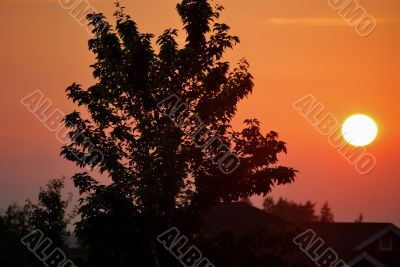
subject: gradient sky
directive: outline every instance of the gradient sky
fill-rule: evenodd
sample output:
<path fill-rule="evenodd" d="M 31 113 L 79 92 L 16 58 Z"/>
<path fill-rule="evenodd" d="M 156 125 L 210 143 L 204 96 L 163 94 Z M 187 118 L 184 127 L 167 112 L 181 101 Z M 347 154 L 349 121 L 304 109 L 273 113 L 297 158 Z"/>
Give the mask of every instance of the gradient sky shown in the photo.
<path fill-rule="evenodd" d="M 328 199 L 338 221 L 353 221 L 363 212 L 366 221 L 389 221 L 400 225 L 400 176 L 397 170 L 400 129 L 399 122 L 400 77 L 398 73 L 400 65 L 400 0 L 360 0 L 359 3 L 379 22 L 376 29 L 369 37 L 360 37 L 328 4 L 326 0 L 219 0 L 226 7 L 222 19 L 232 27 L 232 32 L 241 38 L 241 44 L 227 56 L 232 62 L 244 56 L 250 63 L 255 80 L 254 94 L 240 104 L 234 126 L 239 129 L 244 118 L 258 118 L 262 123 L 262 131 L 276 130 L 287 144 L 289 154 L 281 157 L 281 163 L 292 166 L 300 171 L 296 181 L 292 185 L 277 187 L 271 194 L 275 197 L 283 197 L 302 202 L 310 200 L 321 204 Z M 58 156 L 61 145 L 57 140 L 20 102 L 21 98 L 36 90 L 40 90 L 53 102 L 53 106 L 67 112 L 76 108 L 65 97 L 65 88 L 74 81 L 87 86 L 93 83 L 89 66 L 94 60 L 87 48 L 88 33 L 54 0 L 0 0 L 0 81 L 1 87 L 0 110 L 2 126 L 0 133 L 0 207 L 4 208 L 13 201 L 21 202 L 27 198 L 34 198 L 38 191 L 50 178 L 69 177 L 77 170 L 73 165 Z M 292 107 L 294 102 L 308 94 L 313 94 L 340 122 L 353 113 L 365 113 L 375 118 L 380 130 L 377 140 L 366 149 L 377 158 L 377 167 L 367 175 L 360 175 L 315 128 Z M 138 24 L 141 31 L 159 34 L 166 28 L 181 28 L 175 9 L 176 0 L 126 0 L 121 2 Z M 112 0 L 93 1 L 96 8 L 110 18 L 113 12 Z M 255 198 L 254 202 L 260 206 L 260 198 Z M 68 181 L 68 189 L 72 191 L 72 185 Z"/>

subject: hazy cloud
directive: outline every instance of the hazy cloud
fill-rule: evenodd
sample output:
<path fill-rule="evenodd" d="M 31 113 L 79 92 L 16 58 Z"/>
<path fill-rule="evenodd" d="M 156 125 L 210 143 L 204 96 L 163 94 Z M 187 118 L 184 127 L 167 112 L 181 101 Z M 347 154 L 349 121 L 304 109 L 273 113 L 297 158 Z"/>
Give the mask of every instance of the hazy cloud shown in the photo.
<path fill-rule="evenodd" d="M 261 19 L 256 22 L 261 24 L 278 25 L 290 25 L 311 26 L 346 26 L 348 25 L 346 21 L 340 17 L 336 18 L 318 18 L 309 17 L 305 18 L 275 18 Z M 382 18 L 383 19 L 378 19 L 376 20 L 378 24 L 380 24 L 393 23 L 397 21 L 396 19 Z"/>

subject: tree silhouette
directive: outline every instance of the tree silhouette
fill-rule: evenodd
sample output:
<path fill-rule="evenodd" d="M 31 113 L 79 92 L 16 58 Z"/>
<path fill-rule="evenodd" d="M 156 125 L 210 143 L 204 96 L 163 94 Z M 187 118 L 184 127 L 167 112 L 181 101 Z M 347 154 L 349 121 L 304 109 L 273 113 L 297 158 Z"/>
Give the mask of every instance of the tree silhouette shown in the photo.
<path fill-rule="evenodd" d="M 272 214 L 275 204 L 274 199 L 271 197 L 266 197 L 263 202 L 263 207 L 264 211 L 265 211 Z"/>
<path fill-rule="evenodd" d="M 325 202 L 321 209 L 320 214 L 320 219 L 319 217 L 320 222 L 326 222 L 330 223 L 334 222 L 334 216 L 330 207 L 329 206 L 328 202 Z"/>
<path fill-rule="evenodd" d="M 15 204 L 11 204 L 4 212 L 0 212 L 0 261 L 2 265 L 7 266 L 35 267 L 41 264 L 19 241 L 22 237 L 32 230 L 31 226 L 29 224 L 29 213 L 27 205 L 21 207 Z"/>
<path fill-rule="evenodd" d="M 68 248 L 66 243 L 67 231 L 67 226 L 71 217 L 65 213 L 71 198 L 63 199 L 61 192 L 64 187 L 64 179 L 50 180 L 45 188 L 40 188 L 37 203 L 28 200 L 26 204 L 21 207 L 15 204 L 9 206 L 6 211 L 0 213 L 0 262 L 6 266 L 35 267 L 43 266 L 43 263 L 24 245 L 19 240 L 35 229 L 43 232 L 46 237 L 52 241 L 51 246 L 61 248 L 66 252 Z"/>
<path fill-rule="evenodd" d="M 252 203 L 250 198 L 249 197 L 245 197 L 245 198 L 238 199 L 240 200 L 238 201 L 246 204 L 250 206 L 253 206 L 253 203 Z"/>
<path fill-rule="evenodd" d="M 264 210 L 269 213 L 276 216 L 291 222 L 301 223 L 308 222 L 314 222 L 318 221 L 318 217 L 315 213 L 315 203 L 308 201 L 304 204 L 298 204 L 292 201 L 289 201 L 285 199 L 281 198 L 276 202 L 270 197 L 266 197 L 263 203 Z"/>
<path fill-rule="evenodd" d="M 246 232 L 239 234 L 228 231 L 224 231 L 205 236 L 202 236 L 200 240 L 196 240 L 200 245 L 201 250 L 210 258 L 215 266 L 244 267 L 242 266 L 261 267 L 267 266 L 274 267 L 302 267 L 309 266 L 298 261 L 292 254 L 297 252 L 297 248 L 292 245 L 292 241 L 299 231 L 296 227 L 290 227 L 286 226 L 281 228 L 277 227 L 270 227 L 267 225 L 260 225 Z"/>
<path fill-rule="evenodd" d="M 308 200 L 305 204 L 297 203 L 280 198 L 276 203 L 272 197 L 268 197 L 264 199 L 263 206 L 264 211 L 281 218 L 291 222 L 301 223 L 310 222 L 334 222 L 334 215 L 328 203 L 329 202 L 325 202 L 320 211 L 320 216 L 316 215 L 316 211 L 315 208 L 316 204 Z"/>
<path fill-rule="evenodd" d="M 71 214 L 67 214 L 66 208 L 67 210 L 72 197 L 71 193 L 65 200 L 62 195 L 62 190 L 64 187 L 64 179 L 55 179 L 49 181 L 44 188 L 40 188 L 37 203 L 28 202 L 29 218 L 29 225 L 35 229 L 41 230 L 46 236 L 52 240 L 53 245 L 64 249 L 67 247 L 66 238 L 68 234 L 67 227 L 72 216 Z"/>
<path fill-rule="evenodd" d="M 364 221 L 364 216 L 361 212 L 358 217 L 355 221 L 355 223 L 363 223 Z"/>
<path fill-rule="evenodd" d="M 233 68 L 223 58 L 225 51 L 239 42 L 239 38 L 230 34 L 228 25 L 218 22 L 222 6 L 213 6 L 206 0 L 184 0 L 176 6 L 186 33 L 185 43 L 181 48 L 177 42 L 178 30 L 168 29 L 153 42 L 153 35 L 140 33 L 135 23 L 117 1 L 115 15 L 116 23 L 115 30 L 100 13 L 88 17 L 93 28 L 94 38 L 89 41 L 89 49 L 96 55 L 96 62 L 91 66 L 97 83 L 85 90 L 75 83 L 67 88 L 67 95 L 75 103 L 87 111 L 88 117 L 76 111 L 66 116 L 65 121 L 72 143 L 62 148 L 61 154 L 67 159 L 84 169 L 72 177 L 81 194 L 79 213 L 81 219 L 77 224 L 77 234 L 83 245 L 88 249 L 90 266 L 126 266 L 130 265 L 149 266 L 165 265 L 155 237 L 171 226 L 177 226 L 182 232 L 193 233 L 198 229 L 201 213 L 221 201 L 234 201 L 256 194 L 267 194 L 274 185 L 294 182 L 296 170 L 288 167 L 277 166 L 278 154 L 286 151 L 285 143 L 279 140 L 276 132 L 261 135 L 259 121 L 255 119 L 245 121 L 246 127 L 241 131 L 232 130 L 231 121 L 236 113 L 238 102 L 250 94 L 253 88 L 253 76 L 248 72 L 249 64 L 243 59 Z M 221 170 L 221 162 L 227 159 L 224 155 L 229 155 L 239 163 L 228 175 Z M 96 168 L 102 174 L 110 178 L 110 184 L 100 184 L 95 178 L 96 172 L 85 171 Z"/>

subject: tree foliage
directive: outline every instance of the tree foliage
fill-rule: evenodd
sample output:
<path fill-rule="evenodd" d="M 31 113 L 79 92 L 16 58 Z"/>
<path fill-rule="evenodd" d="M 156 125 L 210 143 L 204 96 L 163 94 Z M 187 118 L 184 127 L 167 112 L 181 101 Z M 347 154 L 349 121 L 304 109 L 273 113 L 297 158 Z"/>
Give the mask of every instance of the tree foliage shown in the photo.
<path fill-rule="evenodd" d="M 223 57 L 226 50 L 234 47 L 239 41 L 238 37 L 230 34 L 230 27 L 218 21 L 223 6 L 212 6 L 208 0 L 183 0 L 177 7 L 186 38 L 184 45 L 178 45 L 178 30 L 169 28 L 155 40 L 152 34 L 140 33 L 136 24 L 117 2 L 114 28 L 100 13 L 88 17 L 93 28 L 94 37 L 89 42 L 89 49 L 97 56 L 92 68 L 96 83 L 85 90 L 77 82 L 67 88 L 67 96 L 89 115 L 75 111 L 66 116 L 65 125 L 70 129 L 71 144 L 62 148 L 61 155 L 82 168 L 82 172 L 74 174 L 73 179 L 81 194 L 79 213 L 81 219 L 77 224 L 78 236 L 90 252 L 89 260 L 94 266 L 138 264 L 149 266 L 157 264 L 155 236 L 171 226 L 177 226 L 183 231 L 192 232 L 197 229 L 200 213 L 221 201 L 233 201 L 256 194 L 267 194 L 274 185 L 290 183 L 294 180 L 296 171 L 290 167 L 277 166 L 279 153 L 286 152 L 285 142 L 279 141 L 276 131 L 262 135 L 259 121 L 255 119 L 246 120 L 244 130 L 234 131 L 231 126 L 231 122 L 236 113 L 238 103 L 252 92 L 253 80 L 247 61 L 242 59 L 233 68 Z M 229 175 L 224 174 L 210 159 L 222 152 L 215 149 L 209 154 L 205 154 L 202 146 L 195 145 L 200 140 L 206 140 L 217 135 L 241 161 L 239 167 Z M 175 94 L 186 107 L 185 112 L 178 114 L 179 119 L 187 125 L 186 133 L 159 110 L 158 103 Z M 110 184 L 100 184 L 95 178 L 95 173 L 86 170 L 96 168 L 102 174 L 110 178 Z M 187 132 L 194 133 L 198 126 L 190 118 L 200 118 L 207 131 L 196 135 Z M 93 151 L 102 152 L 100 156 Z"/>
<path fill-rule="evenodd" d="M 34 267 L 40 267 L 44 264 L 24 245 L 19 240 L 34 230 L 39 230 L 43 232 L 45 236 L 51 240 L 52 246 L 62 248 L 65 253 L 69 252 L 66 241 L 67 233 L 67 226 L 71 217 L 66 210 L 70 201 L 70 197 L 64 199 L 62 196 L 62 190 L 64 187 L 64 179 L 56 179 L 48 182 L 45 188 L 41 188 L 36 202 L 28 201 L 22 207 L 16 204 L 10 205 L 4 212 L 0 212 L 0 262 L 5 266 Z"/>
<path fill-rule="evenodd" d="M 364 216 L 361 212 L 355 221 L 355 223 L 363 223 L 364 221 Z"/>
<path fill-rule="evenodd" d="M 315 208 L 316 204 L 309 201 L 303 204 L 291 201 L 281 198 L 275 202 L 272 197 L 267 197 L 264 201 L 263 205 L 265 211 L 280 218 L 284 219 L 290 222 L 302 223 L 307 222 L 317 222 L 320 216 L 316 215 L 316 211 Z"/>
<path fill-rule="evenodd" d="M 334 215 L 328 203 L 329 202 L 325 202 L 321 209 L 320 214 L 320 219 L 319 217 L 320 222 L 325 222 L 330 223 L 334 222 Z"/>
<path fill-rule="evenodd" d="M 29 224 L 32 228 L 41 230 L 47 237 L 51 239 L 54 245 L 63 248 L 67 248 L 66 239 L 68 234 L 67 227 L 73 215 L 68 213 L 67 210 L 72 197 L 71 193 L 65 200 L 62 195 L 62 191 L 64 187 L 64 179 L 55 179 L 49 181 L 44 188 L 40 188 L 37 203 L 28 202 L 29 218 Z"/>
<path fill-rule="evenodd" d="M 297 247 L 293 246 L 292 240 L 300 230 L 296 227 L 292 227 L 286 226 L 281 228 L 273 227 L 266 225 L 260 225 L 242 233 L 236 233 L 229 231 L 223 231 L 200 237 L 200 240 L 196 240 L 200 245 L 201 250 L 210 258 L 215 266 L 221 266 L 240 267 L 244 266 L 261 267 L 267 266 L 274 267 L 303 267 L 308 266 L 299 260 Z"/>
<path fill-rule="evenodd" d="M 281 198 L 276 202 L 272 197 L 268 197 L 264 199 L 263 206 L 264 211 L 290 222 L 300 223 L 319 222 L 331 223 L 334 222 L 334 215 L 331 208 L 326 201 L 320 210 L 320 215 L 316 214 L 316 203 L 309 201 L 303 204 L 301 203 L 297 203 Z"/>
<path fill-rule="evenodd" d="M 20 238 L 26 234 L 31 230 L 29 223 L 29 213 L 27 205 L 21 207 L 15 204 L 11 204 L 5 211 L 0 212 L 0 262 L 5 266 L 19 266 L 23 267 L 34 266 L 39 266 L 38 263 L 33 256 L 31 256 L 29 251 L 19 242 Z"/>

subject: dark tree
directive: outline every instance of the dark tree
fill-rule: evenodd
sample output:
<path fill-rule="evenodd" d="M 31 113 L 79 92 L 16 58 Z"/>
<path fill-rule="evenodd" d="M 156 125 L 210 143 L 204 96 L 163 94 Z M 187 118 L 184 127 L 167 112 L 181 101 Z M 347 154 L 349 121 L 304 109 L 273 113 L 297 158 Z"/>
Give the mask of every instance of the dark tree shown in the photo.
<path fill-rule="evenodd" d="M 61 153 L 64 157 L 82 168 L 82 172 L 75 174 L 73 179 L 81 194 L 79 213 L 81 220 L 77 224 L 78 237 L 89 251 L 89 265 L 94 266 L 125 266 L 137 264 L 141 266 L 155 266 L 165 262 L 159 255 L 159 249 L 155 237 L 171 226 L 176 226 L 185 233 L 192 233 L 197 230 L 200 213 L 221 201 L 233 201 L 257 194 L 267 194 L 274 185 L 292 183 L 296 171 L 288 167 L 277 166 L 278 154 L 286 151 L 285 143 L 278 140 L 278 134 L 272 131 L 264 136 L 260 131 L 260 122 L 255 119 L 245 121 L 246 128 L 241 131 L 233 131 L 231 122 L 236 113 L 238 102 L 250 94 L 253 88 L 253 76 L 248 72 L 249 64 L 243 59 L 233 67 L 223 57 L 225 51 L 239 42 L 239 38 L 229 33 L 229 26 L 218 21 L 222 6 L 213 6 L 206 0 L 184 0 L 176 6 L 185 30 L 186 42 L 181 48 L 177 43 L 178 30 L 168 29 L 154 41 L 154 35 L 140 33 L 136 24 L 117 2 L 115 15 L 116 24 L 113 28 L 100 13 L 89 16 L 95 37 L 89 41 L 89 49 L 96 55 L 96 62 L 91 66 L 96 83 L 85 90 L 75 83 L 66 89 L 68 97 L 85 111 L 86 117 L 76 110 L 65 117 L 65 124 L 70 130 L 71 144 L 64 147 Z M 96 166 L 101 174 L 110 177 L 110 184 L 102 185 L 95 178 L 96 172 L 85 171 Z M 234 169 L 228 169 L 232 162 L 236 164 Z M 232 160 L 226 165 L 228 155 Z"/>
<path fill-rule="evenodd" d="M 297 247 L 293 246 L 292 240 L 301 230 L 295 227 L 285 226 L 281 228 L 277 227 L 270 227 L 266 225 L 260 225 L 241 234 L 225 231 L 202 237 L 202 239 L 197 241 L 201 249 L 212 261 L 215 266 L 241 267 L 245 266 L 258 267 L 263 267 L 267 266 L 274 267 L 304 267 L 309 265 L 301 263 L 296 255 L 298 251 Z"/>
<path fill-rule="evenodd" d="M 326 222 L 330 223 L 334 222 L 334 215 L 330 207 L 329 206 L 328 202 L 325 202 L 321 209 L 320 214 L 320 222 Z"/>
<path fill-rule="evenodd" d="M 273 209 L 275 205 L 274 199 L 271 197 L 266 197 L 263 202 L 263 207 L 264 211 L 269 212 L 267 213 L 272 213 L 273 211 Z"/>
<path fill-rule="evenodd" d="M 355 223 L 363 223 L 364 221 L 364 215 L 361 213 L 355 221 Z"/>
<path fill-rule="evenodd" d="M 308 201 L 304 204 L 298 204 L 292 201 L 289 201 L 285 199 L 281 198 L 276 202 L 271 198 L 267 197 L 264 201 L 263 205 L 265 211 L 280 218 L 284 219 L 291 222 L 301 223 L 308 222 L 315 222 L 319 220 L 319 217 L 315 213 L 315 208 L 316 204 Z"/>
<path fill-rule="evenodd" d="M 22 207 L 16 204 L 11 204 L 2 215 L 2 219 L 4 227 L 5 226 L 7 226 L 15 230 L 15 232 L 22 233 L 27 233 L 30 229 L 31 231 L 31 226 L 29 223 L 29 206 L 27 205 L 22 206 Z"/>
<path fill-rule="evenodd" d="M 65 200 L 62 195 L 62 190 L 64 187 L 64 179 L 56 179 L 48 182 L 45 188 L 40 188 L 37 203 L 29 201 L 28 205 L 29 213 L 29 223 L 32 228 L 41 230 L 46 237 L 50 238 L 55 246 L 65 249 L 66 247 L 66 239 L 68 234 L 67 227 L 72 215 L 67 214 L 67 209 L 71 200 L 72 195 L 70 194 Z"/>
<path fill-rule="evenodd" d="M 250 206 L 253 206 L 253 203 L 252 203 L 250 198 L 248 197 L 244 197 L 246 198 L 241 198 L 239 201 L 246 204 Z"/>
<path fill-rule="evenodd" d="M 24 245 L 19 240 L 34 230 L 41 230 L 47 238 L 50 238 L 54 247 L 59 247 L 66 251 L 67 247 L 66 243 L 67 231 L 67 227 L 70 217 L 67 215 L 66 210 L 71 198 L 63 199 L 61 192 L 64 186 L 64 182 L 61 178 L 60 180 L 52 180 L 47 184 L 45 188 L 41 188 L 38 197 L 37 204 L 30 201 L 22 207 L 15 204 L 9 206 L 6 211 L 0 213 L 0 262 L 6 266 L 35 267 L 43 266 L 43 263 Z"/>
<path fill-rule="evenodd" d="M 37 267 L 43 265 L 35 257 L 19 240 L 33 229 L 29 224 L 29 209 L 27 204 L 22 207 L 12 203 L 4 212 L 0 212 L 0 261 L 2 266 Z"/>

